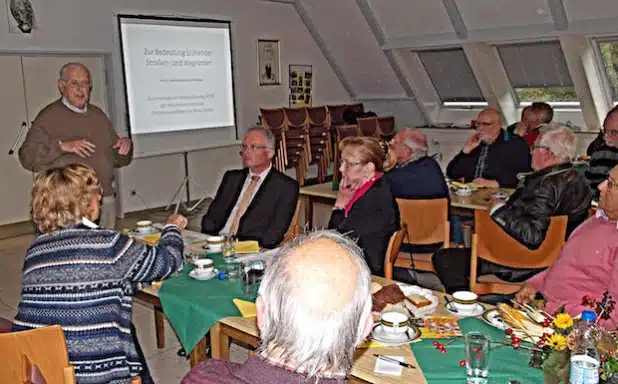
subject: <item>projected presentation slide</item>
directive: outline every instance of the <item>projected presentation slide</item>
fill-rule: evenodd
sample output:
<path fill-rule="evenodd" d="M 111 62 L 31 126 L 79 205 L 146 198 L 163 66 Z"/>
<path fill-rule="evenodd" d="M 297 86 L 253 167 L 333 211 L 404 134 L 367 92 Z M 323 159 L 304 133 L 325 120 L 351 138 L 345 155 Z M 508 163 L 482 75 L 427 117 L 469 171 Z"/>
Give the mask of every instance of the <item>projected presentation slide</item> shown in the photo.
<path fill-rule="evenodd" d="M 122 52 L 130 127 L 132 134 L 142 134 L 234 126 L 234 107 L 231 48 L 230 43 L 229 23 L 192 22 L 176 22 L 168 20 L 148 19 L 137 19 L 119 17 L 122 47 Z"/>

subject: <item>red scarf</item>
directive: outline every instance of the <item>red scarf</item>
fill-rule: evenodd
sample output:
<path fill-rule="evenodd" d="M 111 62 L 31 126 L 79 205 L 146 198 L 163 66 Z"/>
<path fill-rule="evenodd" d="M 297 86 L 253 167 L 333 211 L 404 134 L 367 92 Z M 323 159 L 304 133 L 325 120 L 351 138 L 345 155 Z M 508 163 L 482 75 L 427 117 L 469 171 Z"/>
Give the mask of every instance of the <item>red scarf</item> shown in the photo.
<path fill-rule="evenodd" d="M 361 187 L 357 189 L 351 200 L 346 204 L 345 209 L 345 217 L 348 217 L 349 212 L 355 202 L 367 192 L 375 182 L 377 180 L 384 174 L 382 173 L 378 173 L 368 181 L 364 183 Z"/>

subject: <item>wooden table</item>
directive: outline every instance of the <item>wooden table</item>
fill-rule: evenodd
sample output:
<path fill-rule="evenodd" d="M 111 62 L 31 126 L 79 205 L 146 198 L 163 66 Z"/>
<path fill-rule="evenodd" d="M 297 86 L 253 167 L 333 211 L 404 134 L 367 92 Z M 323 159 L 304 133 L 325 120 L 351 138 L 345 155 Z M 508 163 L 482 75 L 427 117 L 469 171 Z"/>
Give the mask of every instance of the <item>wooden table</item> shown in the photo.
<path fill-rule="evenodd" d="M 470 211 L 477 210 L 487 210 L 491 205 L 491 194 L 500 190 L 509 194 L 513 194 L 513 189 L 484 188 L 473 192 L 471 196 L 462 196 L 456 195 L 452 190 L 450 193 L 451 207 L 456 209 L 456 214 L 465 213 L 470 214 Z M 310 229 L 313 229 L 313 203 L 319 203 L 333 205 L 337 197 L 337 191 L 332 191 L 332 183 L 330 182 L 300 188 L 299 193 L 303 201 L 305 212 L 305 219 Z"/>
<path fill-rule="evenodd" d="M 382 384 L 407 383 L 426 383 L 422 370 L 418 367 L 418 363 L 409 345 L 408 344 L 397 347 L 391 347 L 358 349 L 355 354 L 355 358 L 350 375 L 349 383 L 378 383 Z M 229 360 L 229 345 L 231 340 L 235 340 L 253 347 L 257 346 L 260 339 L 255 317 L 246 318 L 238 317 L 221 319 L 210 331 L 212 357 L 222 359 Z M 373 373 L 376 360 L 375 354 L 381 354 L 405 357 L 405 362 L 415 365 L 418 369 L 410 369 L 404 368 L 401 376 L 378 375 Z M 439 303 L 434 315 L 449 315 L 444 306 L 443 294 L 436 292 Z M 387 285 L 393 282 L 380 277 L 373 276 L 373 280 L 383 285 Z"/>

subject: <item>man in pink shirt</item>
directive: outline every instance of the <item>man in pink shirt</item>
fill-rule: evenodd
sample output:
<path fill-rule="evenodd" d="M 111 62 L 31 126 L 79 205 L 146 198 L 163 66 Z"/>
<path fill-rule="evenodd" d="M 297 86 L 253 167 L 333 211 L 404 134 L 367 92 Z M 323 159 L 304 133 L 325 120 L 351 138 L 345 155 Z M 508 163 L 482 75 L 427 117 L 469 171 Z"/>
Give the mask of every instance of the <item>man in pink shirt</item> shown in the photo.
<path fill-rule="evenodd" d="M 562 305 L 566 305 L 566 311 L 572 315 L 577 315 L 587 308 L 582 305 L 582 298 L 587 295 L 601 300 L 604 292 L 608 291 L 614 298 L 618 297 L 618 165 L 610 171 L 608 178 L 599 185 L 600 195 L 599 208 L 595 216 L 591 217 L 577 228 L 571 235 L 561 252 L 560 256 L 551 267 L 529 279 L 515 296 L 515 300 L 521 303 L 528 303 L 535 299 L 536 293 L 541 293 L 546 301 L 546 310 L 551 313 Z M 616 328 L 618 324 L 618 311 L 614 311 L 610 319 L 602 320 L 601 324 L 610 329 Z"/>

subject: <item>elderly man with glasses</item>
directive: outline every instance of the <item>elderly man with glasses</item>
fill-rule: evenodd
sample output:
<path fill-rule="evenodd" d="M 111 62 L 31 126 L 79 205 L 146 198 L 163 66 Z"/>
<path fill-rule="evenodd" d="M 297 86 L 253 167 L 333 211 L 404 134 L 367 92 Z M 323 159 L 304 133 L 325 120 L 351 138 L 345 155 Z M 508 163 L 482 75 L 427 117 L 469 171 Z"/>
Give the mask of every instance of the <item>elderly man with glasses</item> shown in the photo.
<path fill-rule="evenodd" d="M 589 166 L 585 174 L 590 184 L 593 194 L 593 199 L 598 200 L 599 196 L 598 186 L 607 178 L 609 172 L 614 166 L 618 165 L 618 105 L 608 112 L 604 121 L 600 136 L 589 146 L 589 154 L 591 157 Z"/>
<path fill-rule="evenodd" d="M 92 84 L 90 71 L 83 64 L 70 62 L 64 65 L 59 72 L 58 87 L 62 97 L 47 106 L 38 113 L 19 151 L 19 158 L 25 169 L 35 172 L 81 162 L 95 170 L 103 188 L 103 196 L 100 220 L 101 227 L 114 229 L 116 218 L 114 168 L 126 166 L 132 161 L 133 150 L 130 138 L 121 138 L 116 134 L 110 120 L 100 108 L 90 103 Z"/>
<path fill-rule="evenodd" d="M 557 126 L 541 132 L 535 144 L 531 147 L 533 173 L 526 176 L 522 186 L 516 190 L 506 203 L 497 201 L 491 211 L 491 217 L 504 231 L 523 245 L 531 249 L 537 249 L 544 240 L 552 216 L 567 216 L 568 220 L 566 233 L 567 237 L 583 222 L 587 219 L 591 200 L 591 193 L 586 179 L 570 162 L 575 155 L 577 146 L 577 140 L 573 132 L 566 126 Z M 453 252 L 443 250 L 436 253 L 433 260 L 438 275 L 449 292 L 467 288 L 469 283 L 469 262 L 470 252 L 459 252 L 459 257 L 455 257 Z M 479 261 L 479 274 L 494 273 L 504 280 L 514 282 L 523 281 L 540 270 L 515 270 L 487 262 Z"/>
<path fill-rule="evenodd" d="M 447 176 L 454 180 L 462 180 L 466 182 L 474 182 L 483 186 L 496 188 L 500 187 L 513 188 L 518 184 L 517 174 L 530 171 L 530 153 L 526 141 L 517 135 L 509 133 L 501 128 L 502 123 L 499 112 L 493 108 L 485 108 L 479 113 L 476 123 L 476 131 L 465 143 L 460 153 L 455 156 L 447 166 Z"/>
<path fill-rule="evenodd" d="M 203 233 L 213 235 L 227 233 L 235 233 L 240 240 L 256 240 L 264 248 L 274 248 L 283 240 L 294 214 L 299 193 L 299 182 L 272 168 L 272 161 L 275 151 L 275 137 L 271 131 L 262 127 L 254 127 L 249 129 L 243 140 L 241 155 L 244 169 L 226 171 L 214 198 L 202 220 L 201 228 Z"/>

